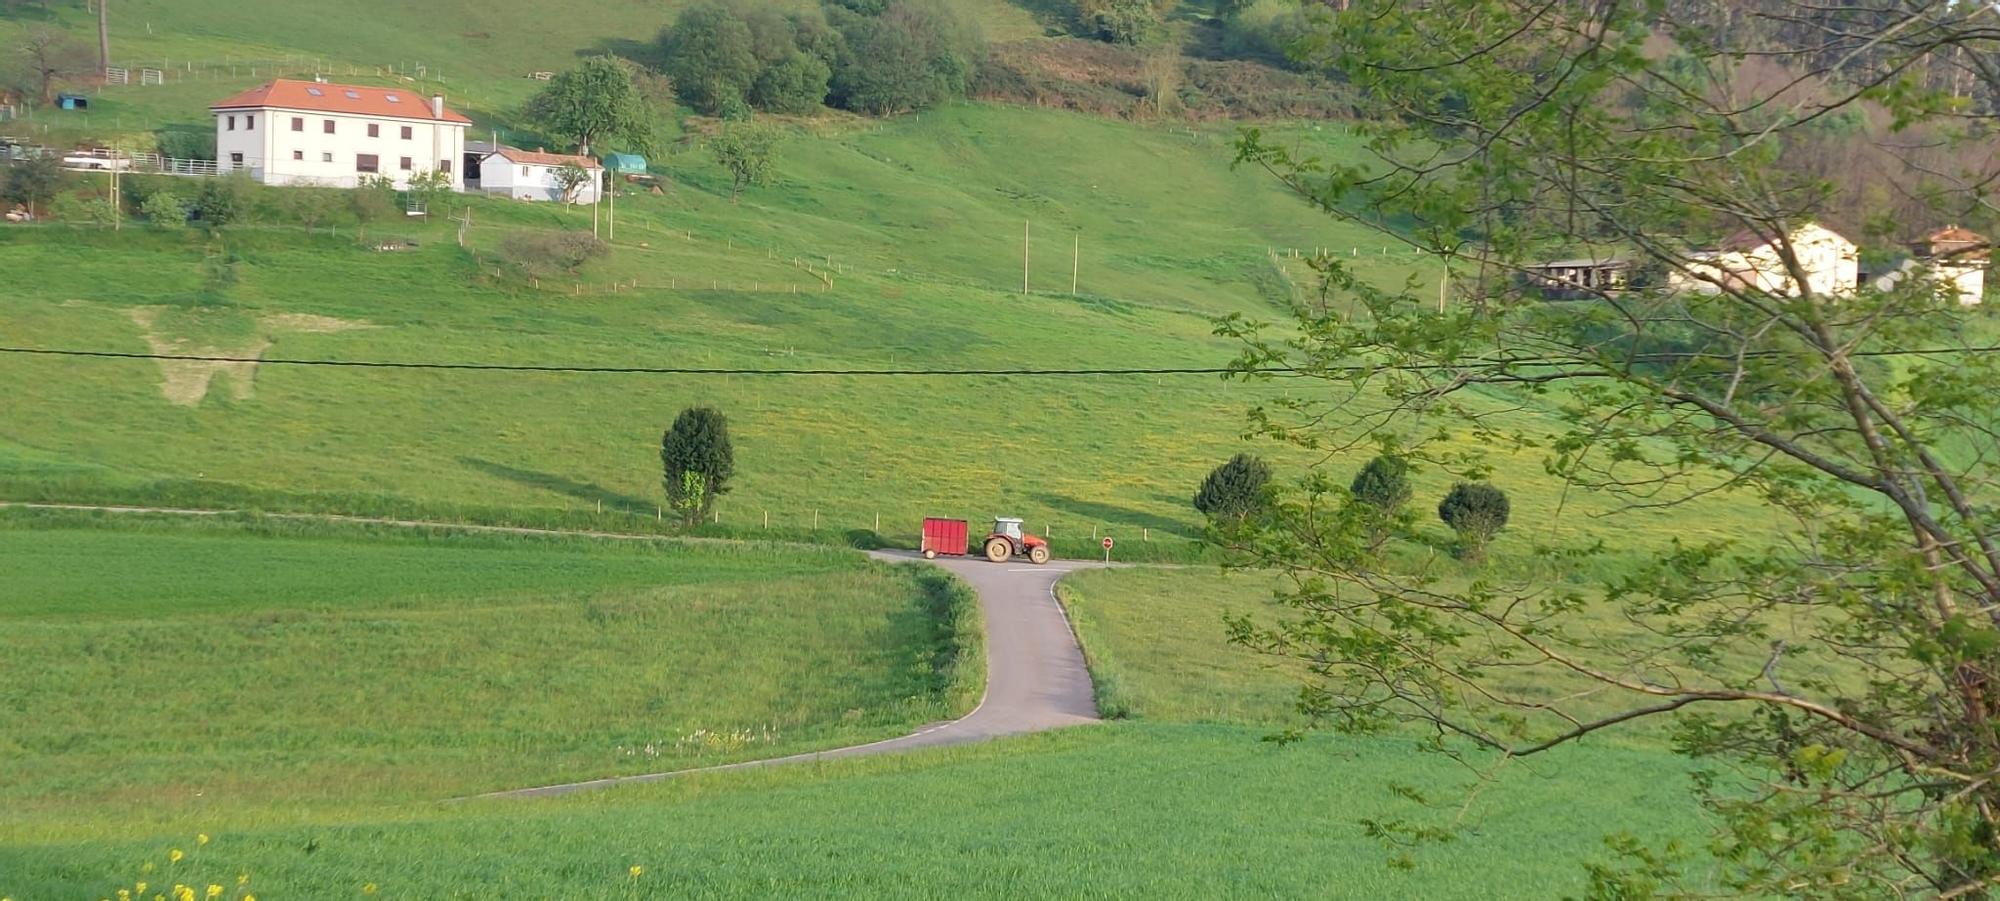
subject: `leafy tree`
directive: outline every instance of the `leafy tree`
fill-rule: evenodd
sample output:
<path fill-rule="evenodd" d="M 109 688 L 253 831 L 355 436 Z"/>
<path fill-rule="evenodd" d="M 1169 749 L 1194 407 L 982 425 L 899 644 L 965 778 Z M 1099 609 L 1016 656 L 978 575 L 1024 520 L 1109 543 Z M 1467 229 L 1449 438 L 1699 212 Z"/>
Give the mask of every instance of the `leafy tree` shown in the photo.
<path fill-rule="evenodd" d="M 157 228 L 170 229 L 186 228 L 190 207 L 186 200 L 169 190 L 158 190 L 149 195 L 141 205 L 141 211 L 151 225 Z"/>
<path fill-rule="evenodd" d="M 1266 462 L 1252 455 L 1240 453 L 1211 471 L 1202 483 L 1193 499 L 1195 508 L 1213 520 L 1240 522 L 1261 510 L 1265 504 L 1265 490 L 1271 479 L 1272 470 Z"/>
<path fill-rule="evenodd" d="M 1461 482 L 1454 486 L 1437 508 L 1438 517 L 1459 535 L 1461 554 L 1470 560 L 1482 557 L 1484 547 L 1497 532 L 1507 524 L 1510 514 L 1510 502 L 1505 493 L 1496 487 L 1486 483 Z"/>
<path fill-rule="evenodd" d="M 347 193 L 350 211 L 357 221 L 359 236 L 365 240 L 368 224 L 391 218 L 397 214 L 396 194 L 393 181 L 385 176 L 363 176 L 355 188 Z"/>
<path fill-rule="evenodd" d="M 253 185 L 246 171 L 239 170 L 232 174 L 204 179 L 195 199 L 194 206 L 204 227 L 212 229 L 222 227 L 248 216 Z"/>
<path fill-rule="evenodd" d="M 887 114 L 925 108 L 965 93 L 980 46 L 976 33 L 945 6 L 919 0 L 897 0 L 879 18 L 851 17 L 842 27 L 844 49 L 830 86 L 838 105 L 851 110 L 873 114 Z"/>
<path fill-rule="evenodd" d="M 1105 42 L 1132 45 L 1144 43 L 1157 37 L 1162 29 L 1163 15 L 1151 0 L 1080 0 L 1077 6 L 1078 20 L 1091 35 Z"/>
<path fill-rule="evenodd" d="M 609 253 L 611 246 L 584 231 L 513 231 L 503 238 L 500 247 L 500 255 L 537 285 L 540 278 L 561 274 L 575 274 L 589 260 Z"/>
<path fill-rule="evenodd" d="M 634 86 L 635 67 L 611 56 L 589 57 L 573 69 L 555 75 L 544 88 L 527 102 L 524 116 L 537 127 L 574 142 L 580 153 L 589 154 L 595 144 L 615 140 L 634 147 L 649 147 L 655 112 L 648 108 L 639 89 Z"/>
<path fill-rule="evenodd" d="M 661 447 L 663 482 L 670 506 L 682 514 L 684 524 L 696 525 L 712 511 L 715 498 L 729 491 L 728 483 L 733 474 L 733 453 L 726 416 L 710 407 L 692 407 L 682 411 L 663 435 Z"/>
<path fill-rule="evenodd" d="M 743 187 L 763 184 L 769 180 L 775 167 L 778 136 L 772 129 L 747 125 L 730 125 L 724 127 L 710 142 L 710 149 L 716 160 L 730 173 L 732 180 L 732 204 L 736 203 Z"/>
<path fill-rule="evenodd" d="M 341 205 L 342 198 L 333 190 L 307 187 L 291 187 L 284 189 L 281 202 L 285 213 L 305 226 L 309 235 L 314 234 L 318 225 L 323 222 Z"/>
<path fill-rule="evenodd" d="M 802 52 L 794 51 L 782 61 L 764 70 L 755 81 L 748 99 L 756 107 L 771 112 L 789 114 L 805 114 L 820 108 L 826 100 L 831 73 L 827 64 L 818 57 Z"/>
<path fill-rule="evenodd" d="M 454 193 L 452 176 L 445 171 L 433 169 L 416 173 L 408 178 L 405 191 L 411 201 L 422 208 L 427 216 L 435 205 L 448 203 Z"/>
<path fill-rule="evenodd" d="M 212 128 L 193 129 L 183 126 L 160 128 L 155 134 L 156 148 L 161 155 L 177 159 L 214 161 L 216 157 L 215 133 Z"/>
<path fill-rule="evenodd" d="M 1258 378 L 1276 368 L 1327 387 L 1253 415 L 1260 432 L 1326 450 L 1358 433 L 1398 437 L 1403 453 L 1471 481 L 1537 456 L 1568 507 L 1610 514 L 1671 508 L 1714 529 L 1609 545 L 1587 527 L 1550 531 L 1531 559 L 1460 586 L 1438 582 L 1344 540 L 1360 513 L 1308 477 L 1283 498 L 1271 528 L 1236 544 L 1245 560 L 1285 574 L 1283 623 L 1233 622 L 1239 643 L 1306 664 L 1302 711 L 1318 725 L 1357 733 L 1407 727 L 1479 771 L 1635 728 L 1666 734 L 1703 774 L 1689 788 L 1716 828 L 1696 858 L 1628 836 L 1588 874 L 1595 897 L 1992 897 L 2000 878 L 2000 556 L 2000 440 L 1992 427 L 2000 365 L 1966 314 L 1922 287 L 1771 285 L 1720 275 L 1702 245 L 1741 228 L 1777 243 L 1772 255 L 1793 273 L 1812 263 L 1786 236 L 1841 203 L 1849 182 L 1779 163 L 1824 118 L 1851 108 L 1952 149 L 1990 148 L 1990 136 L 1959 121 L 1969 108 L 1992 110 L 1995 74 L 1951 60 L 1991 58 L 1990 6 L 1923 0 L 1883 11 L 1862 5 L 1354 0 L 1349 11 L 1315 17 L 1305 61 L 1351 79 L 1365 153 L 1353 159 L 1298 158 L 1289 143 L 1247 133 L 1238 153 L 1325 211 L 1422 253 L 1453 277 L 1441 310 L 1436 287 L 1384 288 L 1332 260 L 1321 267 L 1339 312 L 1303 304 L 1280 329 L 1228 320 Z M 1608 246 L 1664 278 L 1552 305 L 1511 275 L 1538 260 Z M 1916 160 L 1930 211 L 1911 226 L 1995 215 L 1983 170 L 1957 171 Z M 1374 832 L 1411 845 L 1449 837 L 1456 828 L 1417 807 L 1371 823 Z M 1496 428 L 1493 411 L 1519 404 L 1551 410 L 1532 435 Z M 1695 335 L 1692 351 L 1636 355 L 1663 325 Z"/>
<path fill-rule="evenodd" d="M 31 216 L 38 215 L 39 206 L 47 204 L 55 195 L 61 185 L 62 173 L 59 160 L 53 156 L 16 161 L 6 167 L 4 180 L 0 180 L 0 199 L 26 207 Z"/>
<path fill-rule="evenodd" d="M 1373 514 L 1374 521 L 1369 524 L 1370 550 L 1378 551 L 1391 532 L 1391 528 L 1412 496 L 1412 490 L 1407 479 L 1408 463 L 1400 457 L 1383 453 L 1371 459 L 1357 474 L 1350 486 L 1350 491 L 1355 501 L 1366 506 Z"/>
<path fill-rule="evenodd" d="M 552 175 L 565 202 L 574 203 L 582 189 L 591 183 L 593 176 L 592 171 L 572 163 L 559 167 Z"/>
<path fill-rule="evenodd" d="M 719 112 L 727 98 L 745 98 L 761 70 L 750 28 L 727 7 L 717 2 L 700 2 L 683 10 L 674 23 L 662 32 L 659 43 L 666 70 L 687 104 L 708 115 Z"/>

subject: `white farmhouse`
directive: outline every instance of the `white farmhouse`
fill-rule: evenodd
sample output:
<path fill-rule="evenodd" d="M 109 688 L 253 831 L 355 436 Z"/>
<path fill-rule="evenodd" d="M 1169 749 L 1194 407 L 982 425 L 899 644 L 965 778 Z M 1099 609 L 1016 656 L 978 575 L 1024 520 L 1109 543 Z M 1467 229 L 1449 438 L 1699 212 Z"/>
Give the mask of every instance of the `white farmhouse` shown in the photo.
<path fill-rule="evenodd" d="M 1780 240 L 1747 229 L 1729 237 L 1717 250 L 1694 255 L 1685 272 L 1670 273 L 1670 287 L 1712 294 L 1722 285 L 1791 296 L 1805 293 L 1783 261 Z M 1807 289 L 1815 296 L 1826 297 L 1849 295 L 1856 289 L 1859 279 L 1858 246 L 1836 232 L 1812 222 L 1795 227 L 1786 238 L 1797 261 Z"/>
<path fill-rule="evenodd" d="M 412 176 L 434 170 L 451 174 L 453 190 L 464 190 L 460 166 L 469 119 L 445 107 L 441 94 L 428 97 L 403 89 L 279 79 L 215 103 L 218 168 L 223 174 L 240 169 L 265 184 L 305 184 L 354 188 L 363 177 L 386 176 L 402 189 Z"/>
<path fill-rule="evenodd" d="M 604 169 L 594 157 L 576 155 L 554 154 L 541 151 L 526 151 L 504 146 L 480 159 L 478 172 L 479 190 L 523 200 L 567 200 L 573 203 L 586 204 L 596 202 Z M 555 174 L 566 166 L 575 166 L 587 172 L 591 177 L 567 198 Z"/>
<path fill-rule="evenodd" d="M 1931 233 L 1915 245 L 1916 254 L 1928 265 L 1933 277 L 1948 288 L 1962 307 L 1982 304 L 1985 287 L 1985 276 L 1992 247 L 1985 237 L 1955 225 Z"/>

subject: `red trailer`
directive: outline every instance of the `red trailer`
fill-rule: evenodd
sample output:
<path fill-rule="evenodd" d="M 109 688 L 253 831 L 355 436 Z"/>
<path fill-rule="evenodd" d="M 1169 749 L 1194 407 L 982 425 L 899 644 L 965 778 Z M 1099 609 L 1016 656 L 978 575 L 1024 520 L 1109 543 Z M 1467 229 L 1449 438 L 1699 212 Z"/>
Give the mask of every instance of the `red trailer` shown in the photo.
<path fill-rule="evenodd" d="M 968 552 L 968 523 L 964 520 L 935 518 L 926 518 L 923 522 L 922 540 L 920 550 L 925 558 L 934 558 L 940 554 L 962 556 Z"/>

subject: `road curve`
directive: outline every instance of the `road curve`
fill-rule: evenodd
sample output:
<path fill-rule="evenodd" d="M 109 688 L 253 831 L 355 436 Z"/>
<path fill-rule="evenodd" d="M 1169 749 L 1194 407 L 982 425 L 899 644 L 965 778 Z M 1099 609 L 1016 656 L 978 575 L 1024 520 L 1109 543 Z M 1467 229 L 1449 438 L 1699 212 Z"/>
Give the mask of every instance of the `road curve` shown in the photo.
<path fill-rule="evenodd" d="M 1046 565 L 990 563 L 980 558 L 941 558 L 933 562 L 965 580 L 978 594 L 984 618 L 988 667 L 985 697 L 971 713 L 959 719 L 926 727 L 911 734 L 872 743 L 724 765 L 491 792 L 473 798 L 515 798 L 549 796 L 625 784 L 658 781 L 684 775 L 887 753 L 981 741 L 1002 736 L 1047 730 L 1098 721 L 1091 681 L 1073 630 L 1053 594 L 1054 585 L 1064 574 L 1100 564 L 1059 560 Z M 922 563 L 921 557 L 906 551 L 875 551 L 869 556 L 891 562 Z"/>

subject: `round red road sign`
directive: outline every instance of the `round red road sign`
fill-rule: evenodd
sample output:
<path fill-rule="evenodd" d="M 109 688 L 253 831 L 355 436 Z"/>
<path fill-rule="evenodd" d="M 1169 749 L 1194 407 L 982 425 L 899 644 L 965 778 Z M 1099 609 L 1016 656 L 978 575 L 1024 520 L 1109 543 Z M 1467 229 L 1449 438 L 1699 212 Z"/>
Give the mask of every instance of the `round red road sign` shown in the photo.
<path fill-rule="evenodd" d="M 1102 539 L 1102 547 L 1107 550 L 1114 548 L 1114 539 L 1108 536 Z"/>

